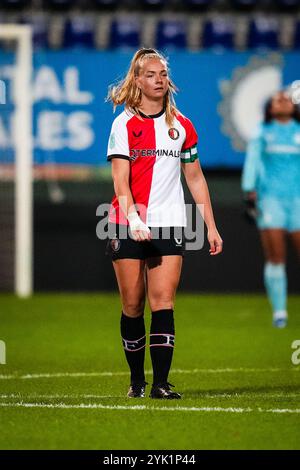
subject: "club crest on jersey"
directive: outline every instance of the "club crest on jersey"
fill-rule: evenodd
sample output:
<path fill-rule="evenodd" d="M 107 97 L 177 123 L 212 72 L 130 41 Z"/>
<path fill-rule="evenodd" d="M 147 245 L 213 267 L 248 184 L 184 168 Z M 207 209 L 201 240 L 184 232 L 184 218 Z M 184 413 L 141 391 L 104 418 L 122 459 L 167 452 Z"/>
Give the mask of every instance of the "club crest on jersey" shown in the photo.
<path fill-rule="evenodd" d="M 169 137 L 173 140 L 177 140 L 179 137 L 179 131 L 175 128 L 170 128 L 168 132 Z"/>
<path fill-rule="evenodd" d="M 142 133 L 142 129 L 139 133 L 137 133 L 134 131 L 133 130 L 133 134 L 136 138 L 141 137 Z"/>
<path fill-rule="evenodd" d="M 121 242 L 120 241 L 118 238 L 113 238 L 110 243 L 112 250 L 115 252 L 119 251 Z"/>

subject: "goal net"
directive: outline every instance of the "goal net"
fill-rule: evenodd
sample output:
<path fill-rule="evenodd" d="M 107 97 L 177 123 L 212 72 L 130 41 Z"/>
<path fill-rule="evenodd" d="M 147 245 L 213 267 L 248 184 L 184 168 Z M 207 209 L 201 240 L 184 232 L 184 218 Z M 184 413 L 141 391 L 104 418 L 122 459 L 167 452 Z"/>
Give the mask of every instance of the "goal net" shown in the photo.
<path fill-rule="evenodd" d="M 33 239 L 32 223 L 33 225 L 32 177 L 32 113 L 31 78 L 32 70 L 32 50 L 31 29 L 28 25 L 0 24 L 0 291 L 15 291 L 18 296 L 25 297 L 32 293 L 32 277 L 33 257 L 32 253 Z"/>

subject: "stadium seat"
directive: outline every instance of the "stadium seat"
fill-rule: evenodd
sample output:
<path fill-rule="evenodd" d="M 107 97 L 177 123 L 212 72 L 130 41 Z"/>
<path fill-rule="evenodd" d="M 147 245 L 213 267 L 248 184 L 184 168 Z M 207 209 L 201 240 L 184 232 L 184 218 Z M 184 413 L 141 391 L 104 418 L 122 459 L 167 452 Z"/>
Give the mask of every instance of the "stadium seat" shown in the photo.
<path fill-rule="evenodd" d="M 157 23 L 156 40 L 156 47 L 159 49 L 176 49 L 185 48 L 187 45 L 187 38 L 186 25 L 184 21 L 180 20 L 162 20 Z"/>
<path fill-rule="evenodd" d="M 93 18 L 88 16 L 79 15 L 73 17 L 66 21 L 63 36 L 63 47 L 67 47 L 70 48 L 75 47 L 92 48 L 95 46 L 94 39 L 94 23 Z"/>
<path fill-rule="evenodd" d="M 233 21 L 227 18 L 221 17 L 215 19 L 207 21 L 204 26 L 202 37 L 202 44 L 204 48 L 208 48 L 219 47 L 229 49 L 233 48 L 234 44 L 234 28 Z"/>
<path fill-rule="evenodd" d="M 154 9 L 152 8 L 158 9 L 163 7 L 168 3 L 167 0 L 142 0 L 143 7 L 148 8 Z"/>
<path fill-rule="evenodd" d="M 183 0 L 183 2 L 184 6 L 192 9 L 205 10 L 212 6 L 215 2 L 215 0 Z"/>
<path fill-rule="evenodd" d="M 93 2 L 92 3 L 97 7 L 104 9 L 113 9 L 119 6 L 122 2 L 119 0 L 93 0 Z"/>
<path fill-rule="evenodd" d="M 300 0 L 276 0 L 276 2 L 279 8 L 286 11 L 293 11 L 300 7 Z"/>
<path fill-rule="evenodd" d="M 0 0 L 0 8 L 5 8 L 10 9 L 10 8 L 19 10 L 25 7 L 27 7 L 31 4 L 31 0 Z"/>
<path fill-rule="evenodd" d="M 259 1 L 257 0 L 231 0 L 231 6 L 234 8 L 242 10 L 249 10 L 256 7 L 258 5 Z"/>
<path fill-rule="evenodd" d="M 32 29 L 33 45 L 34 49 L 47 48 L 49 47 L 48 36 L 48 24 L 47 17 L 44 15 L 35 14 L 37 15 L 31 15 L 27 14 L 21 18 L 21 23 L 31 25 Z"/>
<path fill-rule="evenodd" d="M 51 9 L 68 9 L 77 5 L 77 0 L 44 0 L 45 7 L 47 7 Z"/>
<path fill-rule="evenodd" d="M 130 49 L 139 47 L 140 43 L 140 22 L 136 18 L 132 17 L 127 17 L 125 18 L 121 18 L 113 21 L 111 25 L 109 45 L 111 48 L 115 48 Z"/>
<path fill-rule="evenodd" d="M 247 44 L 249 48 L 256 48 L 277 49 L 279 46 L 279 27 L 278 22 L 276 18 L 266 17 L 261 16 L 254 19 L 250 22 L 248 35 L 248 39 Z"/>

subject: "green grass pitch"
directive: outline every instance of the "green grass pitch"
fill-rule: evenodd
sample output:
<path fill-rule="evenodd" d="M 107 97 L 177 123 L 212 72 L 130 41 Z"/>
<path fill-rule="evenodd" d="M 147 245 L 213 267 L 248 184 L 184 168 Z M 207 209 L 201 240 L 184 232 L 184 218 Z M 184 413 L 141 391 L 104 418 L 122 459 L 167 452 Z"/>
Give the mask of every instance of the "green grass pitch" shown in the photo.
<path fill-rule="evenodd" d="M 300 449 L 300 366 L 292 363 L 292 342 L 300 338 L 300 296 L 291 296 L 289 300 L 290 321 L 287 329 L 279 330 L 272 327 L 269 306 L 265 297 L 258 295 L 194 295 L 178 293 L 175 308 L 176 330 L 176 344 L 172 369 L 169 379 L 184 396 L 181 401 L 162 401 L 149 399 L 150 384 L 146 399 L 127 399 L 126 395 L 129 383 L 129 377 L 119 335 L 120 305 L 118 293 L 114 294 L 36 295 L 31 300 L 20 300 L 10 295 L 0 295 L 0 339 L 6 343 L 6 364 L 0 365 L 0 449 L 236 449 Z M 151 365 L 148 347 L 146 357 L 147 381 L 151 384 Z M 148 306 L 146 312 L 147 333 L 149 333 L 150 314 Z"/>

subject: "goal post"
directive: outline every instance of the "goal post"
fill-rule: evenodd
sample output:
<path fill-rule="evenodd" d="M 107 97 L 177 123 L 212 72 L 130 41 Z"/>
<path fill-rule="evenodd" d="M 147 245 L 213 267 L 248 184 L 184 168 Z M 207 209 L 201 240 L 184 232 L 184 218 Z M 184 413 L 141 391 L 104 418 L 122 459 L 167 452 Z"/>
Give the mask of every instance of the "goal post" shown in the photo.
<path fill-rule="evenodd" d="M 32 36 L 31 27 L 27 25 L 0 24 L 0 40 L 16 40 L 16 52 L 15 71 L 13 81 L 13 92 L 15 104 L 14 131 L 15 166 L 15 192 L 14 196 L 15 224 L 15 246 L 14 285 L 15 293 L 21 297 L 31 296 L 33 289 L 33 177 L 32 173 L 33 163 L 32 120 L 32 94 L 31 89 L 32 67 Z"/>

